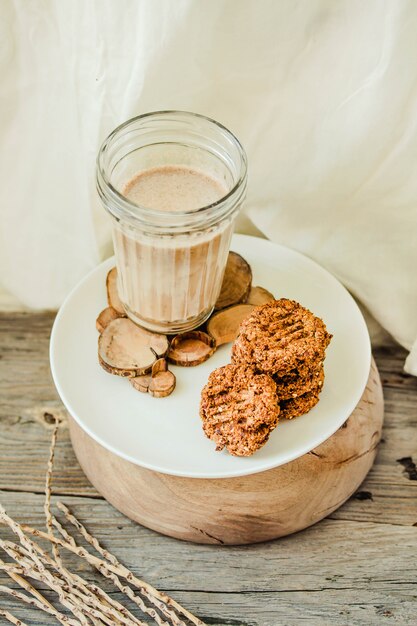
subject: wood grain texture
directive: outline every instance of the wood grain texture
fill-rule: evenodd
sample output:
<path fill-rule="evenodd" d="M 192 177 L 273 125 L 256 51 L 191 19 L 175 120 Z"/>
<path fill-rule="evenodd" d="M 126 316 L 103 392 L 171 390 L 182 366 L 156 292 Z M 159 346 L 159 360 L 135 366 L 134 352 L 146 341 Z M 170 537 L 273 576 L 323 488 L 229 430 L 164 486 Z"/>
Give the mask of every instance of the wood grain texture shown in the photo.
<path fill-rule="evenodd" d="M 221 479 L 192 479 L 163 474 L 132 464 L 99 445 L 70 418 L 71 438 L 76 455 L 87 476 L 102 495 L 119 510 L 132 519 L 152 529 L 176 538 L 201 543 L 228 545 L 254 543 L 288 535 L 314 524 L 343 504 L 357 489 L 373 464 L 381 435 L 383 416 L 382 389 L 377 369 L 373 361 L 366 389 L 358 405 L 343 427 L 313 451 L 291 462 L 268 471 L 237 478 Z"/>
<path fill-rule="evenodd" d="M 394 345 L 376 349 L 375 355 L 384 387 L 385 415 L 383 437 L 374 466 L 355 495 L 327 519 L 308 529 L 277 541 L 243 547 L 192 545 L 165 537 L 131 522 L 98 496 L 79 468 L 71 448 L 68 430 L 60 430 L 56 461 L 52 487 L 107 547 L 144 579 L 169 593 L 212 626 L 323 626 L 414 625 L 417 611 L 417 567 L 415 559 L 417 540 L 417 481 L 412 479 L 398 460 L 410 457 L 417 461 L 417 379 L 402 373 L 405 351 Z M 65 413 L 52 384 L 48 363 L 48 343 L 53 314 L 7 314 L 0 315 L 0 499 L 15 518 L 40 527 L 44 526 L 42 493 L 50 438 L 50 426 L 43 419 L 43 413 Z M 1 595 L 0 604 L 33 626 L 52 623 L 44 615 L 21 606 Z M 73 557 L 66 560 L 70 567 L 77 567 L 91 580 L 97 580 L 96 574 Z M 1 575 L 1 583 L 9 584 Z"/>
<path fill-rule="evenodd" d="M 158 534 L 132 522 L 102 500 L 66 497 L 65 501 L 75 513 L 134 573 L 172 596 L 209 624 L 219 626 L 295 626 L 299 624 L 328 625 L 354 625 L 413 624 L 417 599 L 412 553 L 415 548 L 416 528 L 328 519 L 304 531 L 277 541 L 254 545 L 225 547 L 184 543 Z M 8 510 L 18 512 L 20 521 L 43 526 L 42 496 L 26 494 L 24 499 L 8 492 L 1 496 Z M 83 575 L 96 582 L 100 581 L 108 592 L 111 587 L 75 557 L 71 556 L 65 560 L 71 568 L 80 567 Z M 19 615 L 32 617 L 37 614 L 28 610 Z M 15 613 L 21 607 L 10 602 Z M 45 624 L 42 620 L 32 622 L 28 619 L 29 624 Z"/>
<path fill-rule="evenodd" d="M 11 314 L 1 313 L 0 318 L 0 408 L 1 431 L 0 440 L 0 488 L 6 490 L 42 492 L 44 488 L 45 461 L 47 457 L 54 414 L 66 419 L 66 412 L 53 385 L 49 365 L 49 338 L 55 313 L 34 314 L 20 313 Z M 55 476 L 54 492 L 64 494 L 95 495 L 96 491 L 87 481 L 74 456 L 67 431 L 60 434 L 61 442 L 57 452 L 56 466 L 62 468 Z"/>

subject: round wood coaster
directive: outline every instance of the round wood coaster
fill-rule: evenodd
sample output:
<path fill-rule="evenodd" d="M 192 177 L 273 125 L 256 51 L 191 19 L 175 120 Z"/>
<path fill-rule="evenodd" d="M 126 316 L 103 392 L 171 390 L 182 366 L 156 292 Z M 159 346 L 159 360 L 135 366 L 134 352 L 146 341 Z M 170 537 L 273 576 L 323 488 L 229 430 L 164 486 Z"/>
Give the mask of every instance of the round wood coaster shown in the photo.
<path fill-rule="evenodd" d="M 76 455 L 89 480 L 106 499 L 124 514 L 143 525 L 166 535 L 199 543 L 230 544 L 246 544 L 278 538 L 303 529 L 324 518 L 345 502 L 361 484 L 373 463 L 381 435 L 383 419 L 383 400 L 381 383 L 376 365 L 372 362 L 369 379 L 361 400 L 344 425 L 330 438 L 311 452 L 289 463 L 267 471 L 237 478 L 211 479 L 185 478 L 158 473 L 128 462 L 104 448 L 83 431 L 74 419 L 70 419 L 71 438 Z"/>

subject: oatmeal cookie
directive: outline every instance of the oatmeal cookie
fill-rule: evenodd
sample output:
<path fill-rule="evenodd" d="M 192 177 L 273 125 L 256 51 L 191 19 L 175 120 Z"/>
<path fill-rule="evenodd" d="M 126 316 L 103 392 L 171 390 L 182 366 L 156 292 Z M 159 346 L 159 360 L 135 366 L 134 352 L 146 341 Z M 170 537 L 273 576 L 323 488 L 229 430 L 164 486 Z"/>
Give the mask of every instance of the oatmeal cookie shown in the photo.
<path fill-rule="evenodd" d="M 225 422 L 217 427 L 210 438 L 216 443 L 216 450 L 220 451 L 225 447 L 232 456 L 250 456 L 259 449 L 267 442 L 272 431 L 271 427 L 267 425 L 262 425 L 255 430 L 250 430 L 237 423 Z"/>
<path fill-rule="evenodd" d="M 307 373 L 302 376 L 298 375 L 298 369 L 282 377 L 274 375 L 273 378 L 277 386 L 277 394 L 279 401 L 293 399 L 303 395 L 311 391 L 322 387 L 324 382 L 324 369 L 322 364 L 320 361 L 320 365 L 317 369 L 308 370 Z"/>
<path fill-rule="evenodd" d="M 263 373 L 284 376 L 291 371 L 324 359 L 325 350 L 331 340 L 331 336 L 327 331 L 324 322 L 297 302 L 283 298 L 266 304 L 256 308 L 250 316 L 243 321 L 240 327 L 238 336 L 234 343 L 232 351 L 232 363 L 246 364 Z"/>
<path fill-rule="evenodd" d="M 300 416 L 310 411 L 318 402 L 321 389 L 321 387 L 298 397 L 286 400 L 280 402 L 280 416 L 288 419 L 292 419 Z"/>
<path fill-rule="evenodd" d="M 270 376 L 263 374 L 256 374 L 252 368 L 231 364 L 214 370 L 210 375 L 208 381 L 201 394 L 200 414 L 205 434 L 217 444 L 216 449 L 220 450 L 226 447 L 231 454 L 238 456 L 249 456 L 266 443 L 270 432 L 278 423 L 279 408 L 276 391 L 276 384 Z"/>

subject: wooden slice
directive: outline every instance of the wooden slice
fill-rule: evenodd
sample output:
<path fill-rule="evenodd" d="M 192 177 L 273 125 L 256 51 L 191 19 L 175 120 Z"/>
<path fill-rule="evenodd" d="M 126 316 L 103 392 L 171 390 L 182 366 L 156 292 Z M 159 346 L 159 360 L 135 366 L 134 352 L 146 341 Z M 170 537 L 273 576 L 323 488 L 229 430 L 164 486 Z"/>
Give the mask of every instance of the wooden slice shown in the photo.
<path fill-rule="evenodd" d="M 108 272 L 106 280 L 107 298 L 109 306 L 116 310 L 122 317 L 126 315 L 125 309 L 120 298 L 118 291 L 117 280 L 118 280 L 117 269 L 114 267 Z"/>
<path fill-rule="evenodd" d="M 285 465 L 263 472 L 243 477 L 222 479 L 193 479 L 161 474 L 130 463 L 104 448 L 92 439 L 74 420 L 70 419 L 71 438 L 78 459 L 87 476 L 100 493 L 118 509 L 132 519 L 154 530 L 173 537 L 199 543 L 230 544 L 246 544 L 281 537 L 308 527 L 330 514 L 355 492 L 372 466 L 380 439 L 383 419 L 383 404 L 382 389 L 377 369 L 373 362 L 366 389 L 359 403 L 345 424 L 330 438 L 311 452 Z"/>
<path fill-rule="evenodd" d="M 229 254 L 224 276 L 220 294 L 215 305 L 215 310 L 219 310 L 245 301 L 250 290 L 252 279 L 252 272 L 250 267 L 246 260 L 238 254 L 234 252 L 229 252 Z"/>
<path fill-rule="evenodd" d="M 105 370 L 113 374 L 130 377 L 134 377 L 146 373 L 151 370 L 153 363 L 160 357 L 165 356 L 169 345 L 166 336 L 150 332 L 138 326 L 126 318 L 119 318 L 109 323 L 100 336 L 98 345 L 99 361 Z"/>
<path fill-rule="evenodd" d="M 142 375 L 131 377 L 129 379 L 130 384 L 138 391 L 142 393 L 148 393 L 149 387 L 151 380 L 151 373 Z"/>
<path fill-rule="evenodd" d="M 149 393 L 153 396 L 159 398 L 169 396 L 175 388 L 176 382 L 175 376 L 172 372 L 168 371 L 168 367 L 166 359 L 162 358 L 154 362 L 151 373 L 128 379 L 134 388 L 143 393 Z"/>
<path fill-rule="evenodd" d="M 274 295 L 270 292 L 264 288 L 259 286 L 254 286 L 256 287 L 251 287 L 248 297 L 246 301 L 247 304 L 251 304 L 255 306 L 259 306 L 276 299 L 275 298 Z"/>
<path fill-rule="evenodd" d="M 171 371 L 167 370 L 166 371 L 162 371 L 152 377 L 149 386 L 148 393 L 155 397 L 160 398 L 169 396 L 175 389 L 176 381 L 175 375 Z"/>
<path fill-rule="evenodd" d="M 122 316 L 112 307 L 107 307 L 101 311 L 96 321 L 96 327 L 98 332 L 102 333 L 109 323 L 116 319 Z"/>
<path fill-rule="evenodd" d="M 199 365 L 208 359 L 214 352 L 216 348 L 216 344 L 213 337 L 202 331 L 195 330 L 176 335 L 172 341 L 168 354 L 168 360 L 173 364 L 186 367 Z"/>
<path fill-rule="evenodd" d="M 207 331 L 214 339 L 217 346 L 234 341 L 236 339 L 241 322 L 248 317 L 254 308 L 254 306 L 249 304 L 240 304 L 224 309 L 223 310 L 213 314 L 207 323 Z"/>

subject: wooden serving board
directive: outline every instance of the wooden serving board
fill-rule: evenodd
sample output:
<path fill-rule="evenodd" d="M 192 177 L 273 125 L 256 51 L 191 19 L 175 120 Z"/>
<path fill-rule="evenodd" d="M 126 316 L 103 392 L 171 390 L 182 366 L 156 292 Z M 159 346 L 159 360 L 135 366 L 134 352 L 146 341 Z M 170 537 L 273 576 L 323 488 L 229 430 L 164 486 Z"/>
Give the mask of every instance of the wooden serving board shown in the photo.
<path fill-rule="evenodd" d="M 345 502 L 360 485 L 373 464 L 381 434 L 383 419 L 383 396 L 379 373 L 373 360 L 367 385 L 359 403 L 344 425 L 331 437 L 313 451 L 289 463 L 267 471 L 237 478 L 211 479 L 184 478 L 155 472 L 126 461 L 98 444 L 71 418 L 70 425 L 72 443 L 79 462 L 90 481 L 107 500 L 128 517 L 151 529 L 176 538 L 201 543 L 228 544 L 248 544 L 285 536 L 310 526 L 328 515 Z"/>

